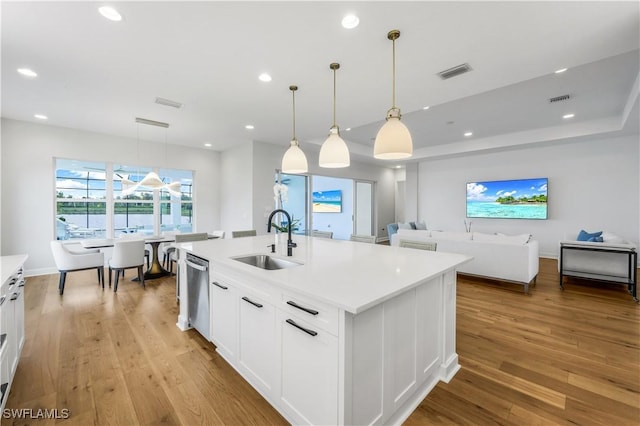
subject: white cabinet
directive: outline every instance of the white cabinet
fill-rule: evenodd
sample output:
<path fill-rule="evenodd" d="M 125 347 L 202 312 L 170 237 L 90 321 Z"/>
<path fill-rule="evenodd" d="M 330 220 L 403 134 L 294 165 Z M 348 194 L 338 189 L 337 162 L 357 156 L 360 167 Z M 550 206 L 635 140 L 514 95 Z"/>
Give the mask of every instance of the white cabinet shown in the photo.
<path fill-rule="evenodd" d="M 4 409 L 19 360 L 25 339 L 24 316 L 24 279 L 22 269 L 26 256 L 4 256 L 2 260 L 2 281 L 0 285 L 0 396 L 1 400 L 0 408 Z"/>
<path fill-rule="evenodd" d="M 278 379 L 276 353 L 277 347 L 276 336 L 275 307 L 262 298 L 246 291 L 238 290 L 240 298 L 238 319 L 239 325 L 239 335 L 238 362 L 243 369 L 246 377 L 253 385 L 259 387 L 268 394 L 272 393 Z"/>
<path fill-rule="evenodd" d="M 212 274 L 210 287 L 211 339 L 223 357 L 227 359 L 234 358 L 237 352 L 238 338 L 238 325 L 237 314 L 238 306 L 237 293 L 235 287 L 227 282 L 222 278 Z"/>
<path fill-rule="evenodd" d="M 282 311 L 278 311 L 278 325 L 281 337 L 281 355 L 280 362 L 281 378 L 280 399 L 285 409 L 292 412 L 302 423 L 320 425 L 329 425 L 338 424 L 338 338 L 302 319 Z"/>

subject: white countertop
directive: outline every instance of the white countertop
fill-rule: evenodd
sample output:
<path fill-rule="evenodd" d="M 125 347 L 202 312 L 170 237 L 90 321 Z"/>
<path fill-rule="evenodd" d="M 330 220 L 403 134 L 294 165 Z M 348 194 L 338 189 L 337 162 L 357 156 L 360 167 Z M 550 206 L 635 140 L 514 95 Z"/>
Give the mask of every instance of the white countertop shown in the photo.
<path fill-rule="evenodd" d="M 214 269 L 217 263 L 286 289 L 290 289 L 299 293 L 333 305 L 354 314 L 359 313 L 440 274 L 472 259 L 467 255 L 419 250 L 381 245 L 293 235 L 293 241 L 298 244 L 290 258 L 286 256 L 286 241 L 277 245 L 276 254 L 271 254 L 269 245 L 274 242 L 274 234 L 263 236 L 175 244 L 177 246 L 212 262 L 209 268 Z M 231 259 L 231 257 L 250 254 L 266 254 L 299 262 L 304 265 L 280 270 L 265 270 Z"/>
<path fill-rule="evenodd" d="M 4 284 L 4 282 L 12 276 L 26 261 L 28 257 L 27 255 L 12 255 L 10 256 L 0 256 L 1 261 L 0 266 L 0 272 L 1 278 L 0 285 Z"/>

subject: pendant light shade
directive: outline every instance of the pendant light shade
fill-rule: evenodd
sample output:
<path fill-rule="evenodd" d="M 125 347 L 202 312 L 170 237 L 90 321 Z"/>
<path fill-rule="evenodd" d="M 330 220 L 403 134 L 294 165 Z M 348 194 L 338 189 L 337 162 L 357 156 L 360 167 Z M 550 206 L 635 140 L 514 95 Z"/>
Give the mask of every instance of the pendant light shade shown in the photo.
<path fill-rule="evenodd" d="M 379 159 L 392 160 L 405 159 L 411 157 L 413 152 L 412 138 L 408 129 L 401 121 L 401 115 L 400 110 L 395 104 L 395 40 L 400 37 L 400 31 L 393 30 L 388 33 L 388 39 L 392 40 L 393 46 L 393 68 L 392 91 L 392 106 L 389 110 L 386 117 L 386 122 L 378 132 L 375 139 L 374 148 L 374 157 Z"/>
<path fill-rule="evenodd" d="M 295 132 L 295 91 L 297 91 L 298 87 L 293 85 L 288 88 L 292 91 L 293 107 L 293 137 L 291 141 L 290 146 L 283 156 L 281 168 L 283 173 L 289 173 L 293 174 L 306 173 L 308 170 L 308 165 L 306 157 L 304 153 L 300 148 Z"/>
<path fill-rule="evenodd" d="M 154 189 L 159 189 L 161 188 L 165 185 L 159 177 L 158 174 L 152 171 L 151 171 L 140 181 L 139 185 Z"/>
<path fill-rule="evenodd" d="M 374 149 L 374 157 L 379 159 L 392 160 L 403 159 L 411 157 L 412 153 L 412 139 L 408 128 L 400 121 L 400 110 L 390 110 L 385 124 L 380 129 L 376 135 Z M 393 114 L 397 111 L 397 115 Z"/>
<path fill-rule="evenodd" d="M 322 146 L 319 155 L 319 166 L 326 168 L 339 168 L 348 167 L 350 164 L 350 156 L 348 148 L 344 140 L 340 137 L 339 128 L 336 123 L 336 71 L 341 66 L 337 63 L 330 64 L 330 69 L 333 70 L 334 78 L 333 107 L 333 125 L 330 129 L 330 134 Z"/>

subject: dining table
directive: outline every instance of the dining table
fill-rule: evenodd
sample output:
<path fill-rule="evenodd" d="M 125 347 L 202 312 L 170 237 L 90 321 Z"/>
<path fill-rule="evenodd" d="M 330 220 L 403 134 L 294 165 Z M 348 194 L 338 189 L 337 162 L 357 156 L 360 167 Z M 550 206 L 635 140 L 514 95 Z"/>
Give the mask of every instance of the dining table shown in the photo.
<path fill-rule="evenodd" d="M 144 279 L 154 279 L 172 275 L 172 273 L 163 267 L 159 260 L 159 247 L 161 243 L 170 243 L 175 242 L 175 235 L 169 235 L 165 236 L 146 236 L 142 238 L 144 241 L 152 247 L 151 266 L 144 272 Z M 88 249 L 104 248 L 113 247 L 117 239 L 105 238 L 107 239 L 86 239 L 81 242 L 82 247 Z M 218 236 L 209 234 L 207 239 L 214 239 L 219 238 Z"/>

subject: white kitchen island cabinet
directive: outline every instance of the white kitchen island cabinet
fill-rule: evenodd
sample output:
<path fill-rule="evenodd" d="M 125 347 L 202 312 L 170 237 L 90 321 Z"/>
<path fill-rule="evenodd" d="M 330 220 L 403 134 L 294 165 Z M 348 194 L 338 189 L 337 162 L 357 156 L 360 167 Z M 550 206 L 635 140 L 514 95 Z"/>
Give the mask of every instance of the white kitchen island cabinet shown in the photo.
<path fill-rule="evenodd" d="M 271 236 L 186 243 L 180 245 L 181 256 L 187 251 L 210 260 L 211 336 L 207 336 L 216 346 L 219 353 L 292 424 L 398 424 L 405 420 L 440 380 L 448 382 L 459 368 L 455 347 L 456 267 L 472 258 L 463 255 L 297 236 L 293 258 L 287 258 L 284 243 L 272 257 L 294 260 L 302 265 L 280 270 L 265 270 L 236 261 L 234 257 L 251 254 L 267 254 L 266 245 L 273 241 Z M 182 303 L 178 326 L 185 329 L 188 303 Z"/>

